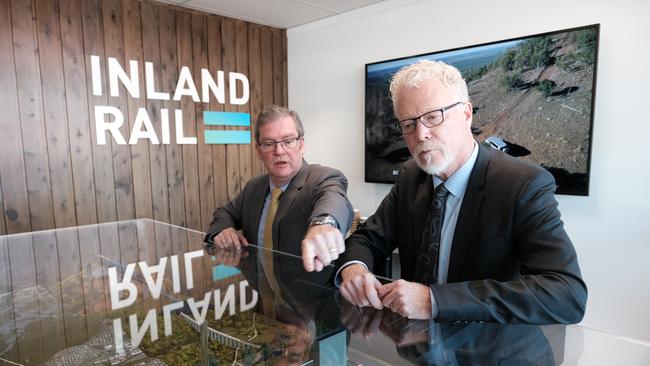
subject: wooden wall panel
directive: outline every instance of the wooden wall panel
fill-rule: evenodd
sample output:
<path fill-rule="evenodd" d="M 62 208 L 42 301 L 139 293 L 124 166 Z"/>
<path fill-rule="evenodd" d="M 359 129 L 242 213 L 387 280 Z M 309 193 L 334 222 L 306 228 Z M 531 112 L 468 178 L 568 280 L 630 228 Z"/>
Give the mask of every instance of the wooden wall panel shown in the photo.
<path fill-rule="evenodd" d="M 236 70 L 235 20 L 224 18 L 221 23 L 222 49 L 222 65 L 224 70 Z M 228 199 L 232 199 L 241 191 L 240 170 L 239 162 L 240 160 L 239 148 L 235 145 L 226 145 L 226 171 L 228 191 Z M 226 104 L 223 109 L 227 112 L 237 112 L 236 106 Z M 227 127 L 226 130 L 234 130 L 239 129 L 236 127 Z M 225 92 L 228 97 L 230 91 L 229 85 Z"/>
<path fill-rule="evenodd" d="M 133 192 L 133 179 L 130 147 L 126 145 L 119 145 L 114 138 L 108 136 L 107 139 L 111 141 L 113 154 L 112 161 L 115 178 L 115 188 L 118 220 L 130 219 L 135 217 L 135 204 Z M 124 69 L 128 69 L 124 56 L 124 44 L 121 3 L 119 0 L 104 0 L 102 4 L 105 56 L 117 59 Z M 119 109 L 126 120 L 119 130 L 127 141 L 134 122 L 129 118 L 127 90 L 120 82 L 119 87 L 119 96 L 115 97 L 111 95 L 108 99 L 108 104 Z M 102 62 L 108 62 L 104 58 Z"/>
<path fill-rule="evenodd" d="M 37 293 L 39 313 L 39 321 L 43 340 L 47 340 L 42 343 L 43 353 L 39 355 L 43 359 L 54 354 L 59 350 L 65 348 L 66 342 L 60 282 L 60 270 L 59 253 L 57 239 L 53 230 L 39 232 L 33 236 L 33 247 L 37 288 Z M 75 253 L 65 253 L 67 258 L 65 263 L 70 264 L 69 260 L 74 258 Z"/>
<path fill-rule="evenodd" d="M 2 185 L 4 208 L 3 213 L 6 223 L 6 228 L 8 233 L 31 231 L 31 222 L 27 191 L 25 167 L 24 163 L 20 121 L 18 105 L 18 88 L 16 79 L 13 41 L 12 32 L 11 5 L 9 0 L 0 0 L 0 66 L 0 83 L 3 87 L 0 102 L 0 155 L 3 157 L 0 163 L 0 181 Z"/>
<path fill-rule="evenodd" d="M 248 76 L 250 84 L 250 99 L 251 129 L 251 138 L 254 144 L 255 128 L 254 124 L 257 116 L 263 108 L 262 95 L 262 67 L 263 61 L 261 57 L 261 40 L 260 27 L 250 23 L 248 33 L 248 59 L 249 65 Z M 256 176 L 264 173 L 264 168 L 260 159 L 258 159 L 254 147 L 252 150 L 252 175 Z"/>
<path fill-rule="evenodd" d="M 247 23 L 243 21 L 235 21 L 235 39 L 236 71 L 245 75 L 249 75 L 248 34 L 248 30 Z M 239 162 L 240 166 L 239 179 L 240 179 L 239 186 L 243 188 L 245 184 L 252 176 L 252 162 L 251 145 L 239 145 Z M 250 99 L 248 104 L 237 106 L 237 111 L 243 113 L 250 113 Z"/>
<path fill-rule="evenodd" d="M 113 158 L 112 143 L 109 142 L 105 145 L 97 145 L 97 131 L 94 121 L 95 105 L 107 105 L 107 82 L 102 83 L 102 93 L 98 96 L 93 94 L 91 67 L 89 59 L 92 54 L 105 61 L 100 63 L 101 80 L 106 80 L 106 59 L 104 51 L 103 22 L 102 5 L 101 0 L 81 0 L 84 56 L 86 74 L 88 103 L 90 115 L 90 136 L 93 160 L 93 167 L 95 182 L 95 194 L 97 209 L 97 216 L 98 222 L 106 222 L 115 221 L 117 216 L 115 178 L 112 162 Z"/>
<path fill-rule="evenodd" d="M 0 294 L 12 293 L 11 272 L 8 243 L 7 238 L 0 236 Z M 12 296 L 2 296 L 0 299 L 0 324 L 3 324 L 3 328 L 8 329 L 15 329 L 14 308 Z M 0 337 L 0 349 L 4 350 L 3 355 L 4 358 L 13 359 L 17 359 L 17 350 L 11 346 L 17 342 L 17 337 L 15 332 L 3 331 L 2 337 Z"/>
<path fill-rule="evenodd" d="M 187 227 L 194 228 L 202 227 L 200 212 L 200 206 L 197 146 L 190 144 L 182 144 L 185 203 L 185 223 Z M 177 50 L 179 70 L 183 67 L 187 67 L 191 70 L 193 69 L 192 50 L 192 13 L 177 11 L 176 18 L 177 16 Z M 181 98 L 180 105 L 182 112 L 183 128 L 184 136 L 197 136 L 195 120 L 195 104 L 190 97 Z M 191 75 L 197 75 L 193 71 Z"/>
<path fill-rule="evenodd" d="M 201 229 L 206 230 L 215 207 L 214 188 L 213 154 L 211 145 L 203 144 L 198 144 L 198 161 L 199 185 Z M 207 16 L 195 12 L 192 16 L 192 54 L 194 62 L 193 67 L 193 75 L 200 75 L 202 69 L 209 69 L 209 64 L 207 50 Z M 195 115 L 197 138 L 202 139 L 206 128 L 204 121 L 203 112 L 210 109 L 208 104 L 198 102 L 195 106 Z M 196 77 L 195 81 L 197 90 L 202 94 L 203 83 L 200 77 Z M 211 95 L 210 99 L 215 99 Z"/>
<path fill-rule="evenodd" d="M 286 86 L 282 83 L 283 75 L 284 63 L 286 63 L 286 59 L 283 55 L 283 37 L 283 32 L 278 29 L 272 30 L 273 46 L 272 52 L 273 56 L 273 81 L 274 99 L 274 103 L 280 105 L 286 105 L 284 98 L 285 94 L 284 90 Z"/>
<path fill-rule="evenodd" d="M 145 80 L 142 37 L 142 27 L 140 9 L 140 3 L 132 0 L 122 0 L 123 28 L 124 39 L 125 61 L 134 60 L 138 61 L 140 98 L 128 98 L 128 117 L 130 121 L 135 121 L 140 108 L 145 108 Z M 148 139 L 139 139 L 136 145 L 131 145 L 132 170 L 135 206 L 135 217 L 140 218 L 153 218 L 153 209 L 151 185 L 149 146 L 152 142 Z"/>
<path fill-rule="evenodd" d="M 226 203 L 228 199 L 228 190 L 226 173 L 226 146 L 221 144 L 212 144 L 213 164 L 213 175 L 214 203 L 213 210 L 218 207 Z M 223 70 L 222 57 L 221 22 L 221 17 L 213 16 L 209 16 L 207 20 L 208 61 L 210 70 Z M 223 112 L 223 105 L 219 103 L 214 98 L 210 100 L 209 107 L 211 111 Z M 223 130 L 225 128 L 215 126 L 211 128 Z M 211 221 L 211 217 L 203 223 L 207 224 Z"/>
<path fill-rule="evenodd" d="M 159 13 L 160 45 L 161 52 L 162 90 L 170 91 L 174 90 L 178 76 L 178 60 L 176 52 L 176 14 L 174 10 L 164 7 L 159 7 Z M 169 199 L 170 223 L 181 226 L 186 226 L 185 219 L 185 205 L 184 184 L 182 146 L 177 144 L 171 144 L 166 146 L 167 170 L 167 185 L 169 192 Z M 168 100 L 163 103 L 165 108 L 169 111 L 170 132 L 171 136 L 176 136 L 176 132 L 175 115 L 174 111 L 180 107 L 179 102 Z"/>
<path fill-rule="evenodd" d="M 65 82 L 66 102 L 68 113 L 68 120 L 74 190 L 74 199 L 78 226 L 97 223 L 97 208 L 95 194 L 95 182 L 93 172 L 93 162 L 90 127 L 90 121 L 87 102 L 85 62 L 83 43 L 81 8 L 80 0 L 61 0 L 60 4 L 62 47 L 63 62 Z"/>
<path fill-rule="evenodd" d="M 70 145 L 66 103 L 65 86 L 63 74 L 59 12 L 58 3 L 51 1 L 37 1 L 36 6 L 36 12 L 40 66 L 42 74 L 48 76 L 41 79 L 43 94 L 43 106 L 49 159 L 51 186 L 53 202 L 55 225 L 59 227 L 73 226 L 77 224 L 76 216 Z"/>
<path fill-rule="evenodd" d="M 0 93 L 0 186 L 0 235 L 36 230 L 146 217 L 199 230 L 206 229 L 216 208 L 237 195 L 248 179 L 264 172 L 253 145 L 209 145 L 204 142 L 204 130 L 225 128 L 203 125 L 203 111 L 233 111 L 250 113 L 252 122 L 262 108 L 273 103 L 286 105 L 286 31 L 146 0 L 0 0 L 0 65 L 0 85 L 5 86 Z M 201 98 L 201 68 L 207 68 L 214 76 L 221 69 L 225 75 L 226 105 L 211 97 L 207 104 L 184 95 L 178 100 L 147 99 L 145 62 L 153 62 L 153 90 L 174 94 L 181 67 L 188 66 Z M 137 144 L 119 144 L 110 133 L 105 132 L 107 144 L 99 145 L 95 117 L 97 106 L 113 106 L 122 113 L 125 123 L 118 129 L 128 143 L 138 111 L 143 108 L 160 143 L 155 145 L 148 139 L 140 139 Z M 123 84 L 118 82 L 118 97 L 109 94 L 108 57 L 115 58 L 126 72 L 130 73 L 129 60 L 137 61 L 140 98 L 133 98 Z M 239 72 L 249 76 L 250 103 L 240 106 L 229 105 L 228 72 Z M 197 144 L 177 144 L 175 110 L 182 110 L 182 135 L 197 138 Z M 99 57 L 100 93 L 94 93 L 91 54 Z M 163 145 L 163 109 L 167 110 L 171 142 Z M 112 116 L 104 116 L 106 122 L 113 122 Z M 224 127 L 228 129 L 246 129 L 242 127 Z"/>
<path fill-rule="evenodd" d="M 261 31 L 261 57 L 264 61 L 262 64 L 262 83 L 261 87 L 262 91 L 262 102 L 265 107 L 274 103 L 274 90 L 273 83 L 274 85 L 273 66 L 273 37 L 272 30 L 264 27 Z"/>
<path fill-rule="evenodd" d="M 7 234 L 7 230 L 5 222 L 5 216 L 4 214 L 0 214 L 0 236 Z M 5 211 L 2 190 L 2 183 L 0 179 L 0 213 L 4 213 Z"/>
<path fill-rule="evenodd" d="M 48 156 L 48 147 L 44 125 L 43 100 L 39 62 L 38 43 L 35 25 L 33 20 L 36 16 L 32 1 L 13 1 L 12 2 L 12 11 L 14 46 L 16 60 L 20 60 L 16 65 L 16 81 L 18 86 L 18 96 L 22 129 L 22 136 L 29 203 L 32 230 L 40 230 L 54 227 L 54 216 L 52 204 L 52 194 Z"/>
<path fill-rule="evenodd" d="M 157 198 L 152 200 L 153 210 L 153 218 L 163 222 L 170 222 L 169 191 L 167 187 L 167 166 L 166 145 L 161 143 L 149 145 L 149 149 L 151 180 L 151 190 L 152 196 Z M 156 91 L 160 90 L 162 84 L 161 61 L 161 44 L 159 32 L 160 26 L 158 7 L 146 2 L 141 4 L 142 32 L 142 43 L 144 60 L 153 64 L 154 72 L 154 86 Z M 156 135 L 160 140 L 162 136 L 162 123 L 158 123 L 161 119 L 161 110 L 164 106 L 162 101 L 147 99 L 146 103 L 148 113 L 154 125 Z"/>
<path fill-rule="evenodd" d="M 23 364 L 33 361 L 39 362 L 43 347 L 39 315 L 38 298 L 40 290 L 37 284 L 32 237 L 27 235 L 10 236 L 7 240 L 11 275 L 11 282 L 12 296 L 14 300 L 13 315 L 16 325 L 20 326 L 22 334 L 17 334 L 17 340 L 14 345 L 18 355 L 16 359 Z"/>
<path fill-rule="evenodd" d="M 58 252 L 59 271 L 60 281 L 60 290 L 65 338 L 67 346 L 85 343 L 84 340 L 88 338 L 87 327 L 87 322 L 85 316 L 85 300 L 83 278 L 83 272 L 81 258 L 81 246 L 87 245 L 92 246 L 97 244 L 85 241 L 80 242 L 77 229 L 60 230 L 56 234 L 56 240 Z"/>

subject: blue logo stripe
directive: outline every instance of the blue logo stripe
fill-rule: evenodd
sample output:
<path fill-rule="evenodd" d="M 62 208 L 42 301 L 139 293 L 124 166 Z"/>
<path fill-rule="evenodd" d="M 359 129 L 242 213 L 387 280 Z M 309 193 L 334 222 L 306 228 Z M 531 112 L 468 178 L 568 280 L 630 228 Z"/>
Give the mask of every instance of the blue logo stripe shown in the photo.
<path fill-rule="evenodd" d="M 225 112 L 203 111 L 204 123 L 205 125 L 220 126 L 241 126 L 250 127 L 250 113 L 234 112 Z"/>
<path fill-rule="evenodd" d="M 205 144 L 251 144 L 251 137 L 250 130 L 204 130 Z"/>

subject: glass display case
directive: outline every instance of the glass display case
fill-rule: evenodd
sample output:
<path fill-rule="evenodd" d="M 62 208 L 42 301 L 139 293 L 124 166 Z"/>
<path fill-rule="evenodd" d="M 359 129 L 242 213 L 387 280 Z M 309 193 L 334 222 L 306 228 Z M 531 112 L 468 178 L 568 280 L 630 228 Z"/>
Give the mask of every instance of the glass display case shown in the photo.
<path fill-rule="evenodd" d="M 647 364 L 650 360 L 650 346 L 644 342 L 631 340 L 576 326 L 539 326 L 520 324 L 506 325 L 487 323 L 441 323 L 405 319 L 389 311 L 355 307 L 345 301 L 331 284 L 332 266 L 320 272 L 308 273 L 303 270 L 301 258 L 284 253 L 269 251 L 251 245 L 242 251 L 203 247 L 203 233 L 146 219 L 103 224 L 4 236 L 0 236 L 0 365 L 297 365 L 524 364 L 547 365 L 568 364 Z"/>

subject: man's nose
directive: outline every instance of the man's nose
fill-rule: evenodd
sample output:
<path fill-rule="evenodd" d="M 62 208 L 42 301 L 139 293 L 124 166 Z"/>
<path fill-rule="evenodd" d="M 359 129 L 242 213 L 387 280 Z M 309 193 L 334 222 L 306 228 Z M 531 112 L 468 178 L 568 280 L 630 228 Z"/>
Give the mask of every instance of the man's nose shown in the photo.
<path fill-rule="evenodd" d="M 430 128 L 426 127 L 421 121 L 419 118 L 416 120 L 416 124 L 414 134 L 418 141 L 422 141 L 429 140 L 431 137 L 431 133 Z"/>
<path fill-rule="evenodd" d="M 286 152 L 286 148 L 284 146 L 281 142 L 277 142 L 274 147 L 274 151 L 273 149 L 274 154 L 279 155 L 281 155 L 285 153 Z"/>

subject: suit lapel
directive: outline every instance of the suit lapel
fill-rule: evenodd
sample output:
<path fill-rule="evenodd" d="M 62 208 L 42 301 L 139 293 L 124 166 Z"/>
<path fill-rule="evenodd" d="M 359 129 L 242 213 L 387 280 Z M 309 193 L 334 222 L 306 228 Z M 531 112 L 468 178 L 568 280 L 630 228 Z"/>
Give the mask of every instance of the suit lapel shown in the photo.
<path fill-rule="evenodd" d="M 248 238 L 250 242 L 263 247 L 263 243 L 259 243 L 258 230 L 263 209 L 267 196 L 269 192 L 269 179 L 260 179 L 257 185 L 253 189 L 253 193 L 254 197 L 250 200 L 251 204 L 250 209 L 251 221 L 250 237 Z"/>
<path fill-rule="evenodd" d="M 274 247 L 276 249 L 279 241 L 277 236 L 279 223 L 289 211 L 294 201 L 298 196 L 306 181 L 308 174 L 308 168 L 309 164 L 303 159 L 301 168 L 292 180 L 287 188 L 280 198 L 279 204 L 273 224 L 273 237 Z"/>
<path fill-rule="evenodd" d="M 477 159 L 471 174 L 462 203 L 454 232 L 454 237 L 451 249 L 448 276 L 448 282 L 456 282 L 460 275 L 466 252 L 472 236 L 475 223 L 484 197 L 483 188 L 487 168 L 489 164 L 489 153 L 486 149 L 479 145 L 479 149 Z"/>

